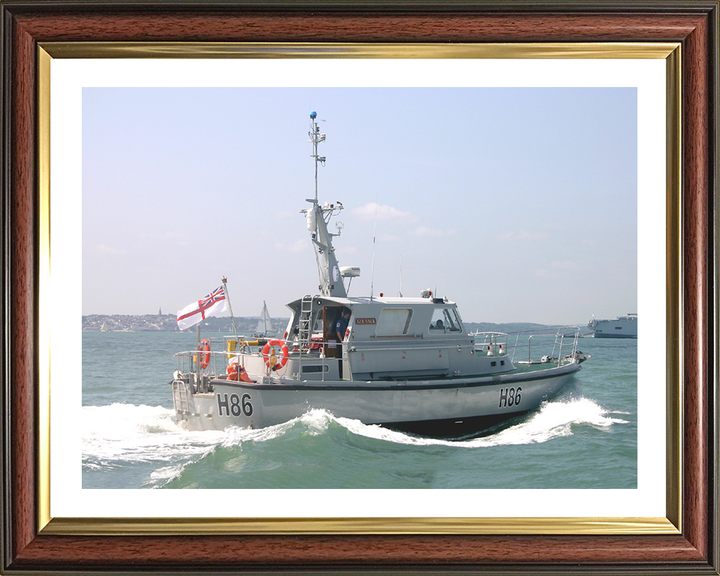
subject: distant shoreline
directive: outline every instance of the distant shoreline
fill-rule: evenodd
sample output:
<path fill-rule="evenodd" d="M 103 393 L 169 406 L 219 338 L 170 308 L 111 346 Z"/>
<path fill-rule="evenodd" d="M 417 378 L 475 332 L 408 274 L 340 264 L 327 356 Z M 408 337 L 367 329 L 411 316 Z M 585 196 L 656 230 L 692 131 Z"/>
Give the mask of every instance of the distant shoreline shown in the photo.
<path fill-rule="evenodd" d="M 96 314 L 82 316 L 82 331 L 101 331 L 104 324 L 107 331 L 144 332 L 179 332 L 175 314 L 120 315 Z M 514 333 L 529 330 L 552 328 L 553 325 L 523 322 L 506 323 L 464 322 L 465 328 L 470 332 L 497 332 Z M 233 333 L 233 327 L 231 317 L 209 317 L 201 323 L 201 330 L 211 332 L 222 332 Z M 239 333 L 244 334 L 251 334 L 256 332 L 259 316 L 253 317 L 235 317 L 235 324 Z M 271 318 L 273 333 L 281 333 L 289 322 L 289 317 Z M 184 332 L 194 332 L 195 328 L 190 328 Z M 581 332 L 584 326 L 580 324 Z"/>
<path fill-rule="evenodd" d="M 177 326 L 177 315 L 171 314 L 125 315 L 96 314 L 82 316 L 82 331 L 102 331 L 104 324 L 107 331 L 161 332 L 180 332 Z M 224 331 L 233 332 L 232 318 L 228 317 L 209 317 L 201 323 L 201 329 L 209 332 Z M 260 316 L 255 317 L 235 317 L 235 324 L 239 332 L 255 332 Z M 289 319 L 290 318 L 272 318 L 271 322 L 276 331 L 284 329 Z M 184 332 L 194 332 L 194 327 Z"/>

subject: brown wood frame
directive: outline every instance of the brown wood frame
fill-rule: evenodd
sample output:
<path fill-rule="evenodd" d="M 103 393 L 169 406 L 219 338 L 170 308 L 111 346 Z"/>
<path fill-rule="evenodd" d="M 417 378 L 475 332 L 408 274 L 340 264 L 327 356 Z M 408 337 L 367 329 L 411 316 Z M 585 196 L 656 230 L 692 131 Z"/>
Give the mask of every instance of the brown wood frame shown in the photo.
<path fill-rule="evenodd" d="M 320 3 L 157 0 L 127 2 L 68 0 L 2 1 L 2 78 L 1 233 L 2 325 L 2 551 L 0 570 L 10 573 L 189 571 L 261 573 L 433 573 L 437 572 L 680 573 L 718 574 L 718 544 L 717 255 L 717 152 L 718 2 L 701 0 L 529 2 L 370 3 L 332 2 Z M 38 286 L 37 98 L 37 47 L 39 42 L 134 41 L 335 42 L 556 42 L 640 41 L 682 42 L 682 239 L 683 247 L 682 306 L 683 452 L 682 533 L 678 535 L 572 536 L 437 535 L 165 536 L 70 536 L 38 534 L 37 470 Z"/>

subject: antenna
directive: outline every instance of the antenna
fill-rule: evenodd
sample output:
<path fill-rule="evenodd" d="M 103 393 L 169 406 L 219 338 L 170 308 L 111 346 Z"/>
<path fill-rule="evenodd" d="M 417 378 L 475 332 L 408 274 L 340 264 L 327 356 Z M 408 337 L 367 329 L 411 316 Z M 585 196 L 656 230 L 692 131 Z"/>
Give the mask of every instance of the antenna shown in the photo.
<path fill-rule="evenodd" d="M 315 197 L 314 201 L 316 206 L 318 202 L 318 163 L 324 166 L 326 161 L 326 157 L 322 157 L 318 155 L 317 146 L 326 139 L 326 134 L 320 133 L 320 129 L 316 121 L 317 115 L 317 111 L 313 111 L 310 113 L 311 123 L 311 128 L 308 134 L 310 138 L 310 141 L 313 145 L 313 152 L 311 156 L 315 161 Z"/>
<path fill-rule="evenodd" d="M 399 296 L 402 297 L 403 295 L 403 285 L 402 266 L 402 257 L 400 254 L 400 287 Z"/>
<path fill-rule="evenodd" d="M 372 261 L 371 276 L 371 280 L 370 299 L 372 302 L 373 298 L 374 279 L 375 257 L 376 233 L 377 225 L 377 210 L 378 208 L 377 197 L 376 195 L 375 210 L 374 225 L 373 242 Z"/>
<path fill-rule="evenodd" d="M 230 312 L 233 329 L 236 337 L 236 342 L 240 343 L 239 342 L 239 338 L 235 322 L 235 320 L 231 305 L 228 291 L 227 286 L 227 279 L 224 275 L 221 280 L 225 296 L 228 306 Z M 199 324 L 198 326 L 198 338 L 199 336 Z"/>

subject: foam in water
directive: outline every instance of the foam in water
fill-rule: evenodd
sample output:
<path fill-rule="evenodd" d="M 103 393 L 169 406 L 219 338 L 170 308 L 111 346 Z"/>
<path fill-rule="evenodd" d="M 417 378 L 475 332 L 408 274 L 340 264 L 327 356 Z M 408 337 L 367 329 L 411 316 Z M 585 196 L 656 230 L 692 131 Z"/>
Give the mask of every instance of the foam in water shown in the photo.
<path fill-rule="evenodd" d="M 165 460 L 171 457 L 174 446 L 181 445 L 186 448 L 217 443 L 217 439 L 188 432 L 178 425 L 174 417 L 174 411 L 159 406 L 155 407 L 116 403 L 109 406 L 91 407 L 83 407 L 83 455 L 95 457 L 99 459 L 142 460 Z"/>
<path fill-rule="evenodd" d="M 163 484 L 168 482 L 174 478 L 181 475 L 187 463 L 184 463 L 173 466 L 169 466 L 160 468 L 152 472 L 150 476 L 150 480 L 144 483 L 146 486 L 150 486 L 154 484 L 162 483 Z"/>
<path fill-rule="evenodd" d="M 626 421 L 607 416 L 609 412 L 590 399 L 582 398 L 565 401 L 545 402 L 537 412 L 521 422 L 490 436 L 457 441 L 412 436 L 399 432 L 386 429 L 379 426 L 367 426 L 356 420 L 338 418 L 337 422 L 356 434 L 380 440 L 404 444 L 423 446 L 436 445 L 471 448 L 538 443 L 546 442 L 552 439 L 573 434 L 570 426 L 586 424 L 601 428 L 607 428 L 616 423 L 626 423 Z"/>
<path fill-rule="evenodd" d="M 189 431 L 176 421 L 174 410 L 161 407 L 117 403 L 107 406 L 84 406 L 82 412 L 83 467 L 90 470 L 110 469 L 124 464 L 147 463 L 162 463 L 167 464 L 152 472 L 145 486 L 156 486 L 165 484 L 181 474 L 187 465 L 199 461 L 218 447 L 242 446 L 243 442 L 263 442 L 283 436 L 287 430 L 297 424 L 301 419 L 295 419 L 282 424 L 262 429 L 252 430 L 230 427 L 221 431 Z M 322 429 L 322 417 L 307 416 L 307 426 L 316 431 Z"/>
<path fill-rule="evenodd" d="M 610 416 L 609 412 L 590 399 L 581 398 L 546 402 L 535 412 L 520 422 L 489 436 L 464 440 L 448 440 L 413 436 L 374 425 L 367 425 L 357 420 L 336 417 L 324 410 L 314 409 L 297 418 L 281 424 L 261 429 L 252 430 L 233 427 L 220 431 L 188 431 L 176 422 L 174 410 L 156 406 L 117 404 L 99 407 L 87 406 L 83 408 L 83 466 L 94 471 L 124 463 L 150 462 L 163 465 L 152 471 L 144 486 L 155 487 L 163 485 L 182 474 L 186 466 L 202 459 L 218 447 L 241 447 L 244 442 L 265 442 L 282 437 L 298 425 L 307 435 L 318 436 L 326 432 L 331 424 L 336 424 L 356 435 L 391 443 L 415 446 L 447 446 L 461 448 L 478 448 L 546 442 L 555 438 L 572 435 L 572 425 L 589 425 L 602 430 L 627 421 Z"/>

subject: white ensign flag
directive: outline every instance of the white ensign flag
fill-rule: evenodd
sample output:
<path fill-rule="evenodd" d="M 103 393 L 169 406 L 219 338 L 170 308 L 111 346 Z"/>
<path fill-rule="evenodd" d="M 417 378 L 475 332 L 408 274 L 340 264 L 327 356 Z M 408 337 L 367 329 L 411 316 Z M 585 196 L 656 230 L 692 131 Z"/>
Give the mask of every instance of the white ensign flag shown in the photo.
<path fill-rule="evenodd" d="M 221 286 L 203 298 L 187 306 L 178 312 L 177 323 L 180 330 L 190 327 L 200 322 L 208 316 L 217 315 L 225 311 L 227 307 L 224 288 Z"/>

